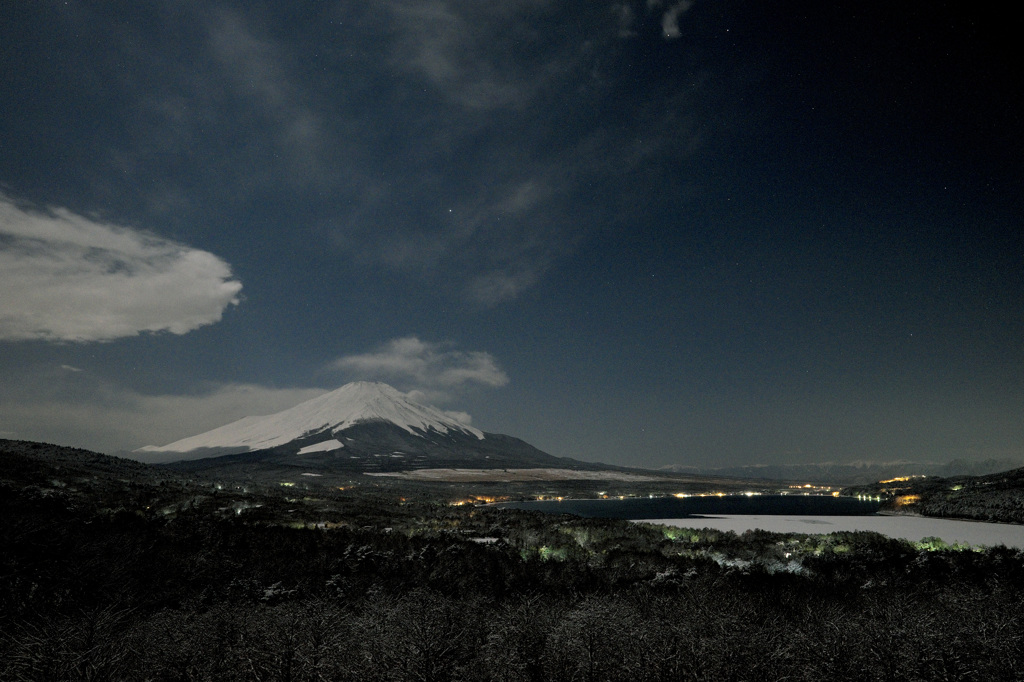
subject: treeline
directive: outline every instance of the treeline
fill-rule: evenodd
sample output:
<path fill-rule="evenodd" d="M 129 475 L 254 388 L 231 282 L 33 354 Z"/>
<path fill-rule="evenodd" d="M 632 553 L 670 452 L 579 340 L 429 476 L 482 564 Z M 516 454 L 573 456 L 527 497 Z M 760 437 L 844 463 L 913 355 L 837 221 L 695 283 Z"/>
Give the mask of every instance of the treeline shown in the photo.
<path fill-rule="evenodd" d="M 5 635 L 0 675 L 6 680 L 517 680 L 798 680 L 845 679 L 908 680 L 1012 680 L 1022 664 L 1019 606 L 1008 599 L 994 599 L 979 588 L 913 596 L 875 592 L 859 599 L 777 582 L 747 584 L 702 578 L 683 591 L 636 589 L 613 593 L 518 595 L 495 601 L 475 594 L 459 596 L 419 587 L 399 594 L 376 592 L 356 598 L 306 597 L 267 603 L 243 601 L 203 601 L 141 614 L 120 606 L 18 621 Z"/>

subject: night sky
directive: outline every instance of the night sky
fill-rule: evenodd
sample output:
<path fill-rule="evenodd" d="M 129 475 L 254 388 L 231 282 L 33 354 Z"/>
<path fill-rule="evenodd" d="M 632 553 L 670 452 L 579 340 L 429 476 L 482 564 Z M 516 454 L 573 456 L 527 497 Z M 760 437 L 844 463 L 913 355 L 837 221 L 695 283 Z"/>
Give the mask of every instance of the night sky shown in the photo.
<path fill-rule="evenodd" d="M 110 452 L 164 444 L 251 414 L 270 414 L 355 379 L 382 380 L 446 410 L 471 414 L 474 427 L 519 437 L 552 454 L 636 466 L 1024 458 L 1024 103 L 1013 22 L 986 3 L 864 2 L 359 0 L 351 2 L 38 2 L 0 3 L 0 437 L 38 440 Z"/>

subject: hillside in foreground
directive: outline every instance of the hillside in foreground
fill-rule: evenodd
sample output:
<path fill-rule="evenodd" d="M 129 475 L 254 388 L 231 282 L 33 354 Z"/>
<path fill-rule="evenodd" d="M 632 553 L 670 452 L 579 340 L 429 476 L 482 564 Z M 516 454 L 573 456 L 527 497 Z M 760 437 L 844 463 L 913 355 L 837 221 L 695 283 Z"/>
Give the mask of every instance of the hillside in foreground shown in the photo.
<path fill-rule="evenodd" d="M 729 533 L 451 504 L 462 489 L 357 486 L 267 486 L 195 478 L 52 445 L 0 442 L 0 680 L 450 680 L 515 681 L 565 679 L 618 680 L 819 679 L 1008 680 L 1024 663 L 1024 554 L 1001 547 L 979 551 L 933 550 L 870 533 L 803 534 Z"/>

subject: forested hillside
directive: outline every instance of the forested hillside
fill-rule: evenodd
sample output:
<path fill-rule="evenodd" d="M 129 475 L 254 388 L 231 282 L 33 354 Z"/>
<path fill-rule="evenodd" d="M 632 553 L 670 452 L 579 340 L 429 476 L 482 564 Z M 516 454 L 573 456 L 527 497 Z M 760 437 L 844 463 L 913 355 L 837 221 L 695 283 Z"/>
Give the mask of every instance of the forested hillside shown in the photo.
<path fill-rule="evenodd" d="M 731 534 L 489 508 L 361 490 L 271 488 L 248 490 L 219 483 L 150 477 L 154 472 L 119 478 L 117 469 L 90 478 L 87 465 L 32 465 L 8 452 L 0 463 L 19 462 L 21 475 L 0 477 L 0 680 L 637 680 L 1004 679 L 1024 666 L 1024 555 L 1014 550 L 935 551 L 870 533 L 819 535 Z"/>
<path fill-rule="evenodd" d="M 982 476 L 964 476 L 947 478 L 933 477 L 919 477 L 879 482 L 872 485 L 846 489 L 847 494 L 884 495 L 886 502 L 885 507 L 890 510 L 937 517 L 954 518 L 1010 523 L 1024 523 L 1024 469 L 1015 469 L 1010 471 Z"/>

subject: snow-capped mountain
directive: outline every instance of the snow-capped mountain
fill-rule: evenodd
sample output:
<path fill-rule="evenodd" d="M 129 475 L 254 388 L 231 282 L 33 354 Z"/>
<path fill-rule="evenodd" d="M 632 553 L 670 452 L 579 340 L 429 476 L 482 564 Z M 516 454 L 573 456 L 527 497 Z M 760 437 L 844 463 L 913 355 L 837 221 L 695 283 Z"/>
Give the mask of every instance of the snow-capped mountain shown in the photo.
<path fill-rule="evenodd" d="M 147 446 L 130 454 L 135 459 L 149 463 L 177 462 L 189 469 L 206 469 L 225 466 L 244 467 L 258 463 L 284 467 L 299 466 L 319 470 L 373 471 L 450 466 L 467 466 L 488 468 L 533 466 L 592 467 L 584 463 L 554 457 L 510 436 L 485 433 L 433 407 L 416 402 L 407 395 L 383 383 L 355 382 L 275 414 L 259 417 L 247 417 L 221 427 L 162 446 Z"/>
<path fill-rule="evenodd" d="M 266 416 L 247 417 L 221 427 L 162 446 L 147 446 L 135 451 L 140 459 L 151 462 L 201 458 L 215 454 L 226 454 L 271 449 L 299 440 L 316 441 L 299 452 L 329 451 L 344 446 L 335 438 L 316 439 L 320 435 L 335 435 L 355 425 L 375 422 L 392 424 L 415 436 L 462 434 L 482 440 L 486 437 L 482 432 L 457 420 L 435 408 L 412 401 L 403 393 L 384 383 L 354 382 L 278 413 Z"/>

